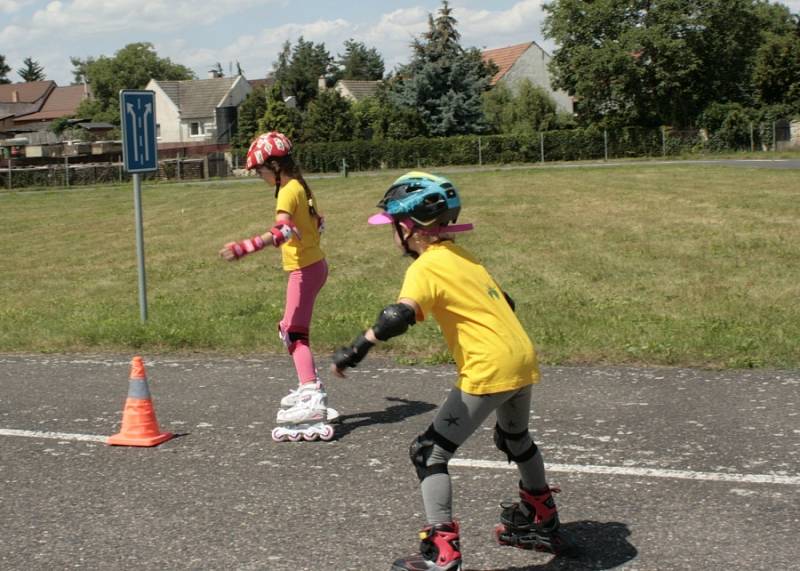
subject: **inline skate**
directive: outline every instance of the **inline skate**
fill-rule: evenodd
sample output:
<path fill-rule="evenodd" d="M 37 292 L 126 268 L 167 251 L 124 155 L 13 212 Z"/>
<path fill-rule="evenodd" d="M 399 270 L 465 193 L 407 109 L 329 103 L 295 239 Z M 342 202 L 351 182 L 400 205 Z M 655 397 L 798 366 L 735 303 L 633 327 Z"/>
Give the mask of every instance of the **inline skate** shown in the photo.
<path fill-rule="evenodd" d="M 459 527 L 458 522 L 452 522 L 426 526 L 419 534 L 420 540 L 420 553 L 395 561 L 392 566 L 391 571 L 461 571 L 462 567 L 459 539 Z"/>
<path fill-rule="evenodd" d="M 501 503 L 502 512 L 500 516 L 500 522 L 495 526 L 494 535 L 499 544 L 525 549 L 552 553 L 558 555 L 568 554 L 574 550 L 574 543 L 560 527 L 557 509 L 552 494 L 561 492 L 559 488 L 547 486 L 542 490 L 532 492 L 524 488 L 520 482 L 519 494 L 520 502 L 505 501 Z"/>

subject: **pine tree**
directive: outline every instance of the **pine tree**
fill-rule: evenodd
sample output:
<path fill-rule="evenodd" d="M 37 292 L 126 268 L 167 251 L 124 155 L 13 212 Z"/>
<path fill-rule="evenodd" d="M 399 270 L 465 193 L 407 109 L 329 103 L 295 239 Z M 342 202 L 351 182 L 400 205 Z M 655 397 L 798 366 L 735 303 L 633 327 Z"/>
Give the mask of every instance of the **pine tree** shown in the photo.
<path fill-rule="evenodd" d="M 38 62 L 29 57 L 28 57 L 23 60 L 24 67 L 17 70 L 18 75 L 26 82 L 41 81 L 45 79 L 44 69 Z"/>
<path fill-rule="evenodd" d="M 355 131 L 355 118 L 350 103 L 335 90 L 329 89 L 320 93 L 316 99 L 310 103 L 303 122 L 303 140 L 314 142 L 331 141 L 344 141 L 352 139 Z"/>
<path fill-rule="evenodd" d="M 353 80 L 379 80 L 383 78 L 385 68 L 383 60 L 379 53 L 375 48 L 367 48 L 363 43 L 350 39 L 345 42 L 345 51 L 344 55 L 339 55 L 339 59 L 336 62 L 340 69 L 336 75 L 336 79 Z"/>
<path fill-rule="evenodd" d="M 4 55 L 0 54 L 0 84 L 8 84 L 12 82 L 6 77 L 7 73 L 11 71 L 11 69 L 6 63 Z"/>
<path fill-rule="evenodd" d="M 413 55 L 412 62 L 400 70 L 400 78 L 393 98 L 398 104 L 415 109 L 419 114 L 430 135 L 443 136 L 485 132 L 486 122 L 483 114 L 482 93 L 488 89 L 493 69 L 483 62 L 480 51 L 475 48 L 463 49 L 459 42 L 460 36 L 456 28 L 456 21 L 447 0 L 443 1 L 436 18 L 429 14 L 429 30 L 412 43 Z"/>

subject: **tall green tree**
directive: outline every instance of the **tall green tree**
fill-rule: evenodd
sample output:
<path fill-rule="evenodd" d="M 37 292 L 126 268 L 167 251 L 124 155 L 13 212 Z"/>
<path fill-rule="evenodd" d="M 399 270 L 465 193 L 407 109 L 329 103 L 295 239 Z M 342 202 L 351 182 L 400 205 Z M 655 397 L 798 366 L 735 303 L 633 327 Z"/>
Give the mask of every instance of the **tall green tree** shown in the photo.
<path fill-rule="evenodd" d="M 385 70 L 384 62 L 379 52 L 374 48 L 367 48 L 366 45 L 351 38 L 345 41 L 345 50 L 344 54 L 339 54 L 336 63 L 339 68 L 336 74 L 336 79 L 353 80 L 382 80 Z"/>
<path fill-rule="evenodd" d="M 238 108 L 237 125 L 237 132 L 234 139 L 233 144 L 240 152 L 248 149 L 250 144 L 259 131 L 259 120 L 263 117 L 267 107 L 267 100 L 265 88 L 257 88 L 250 92 Z"/>
<path fill-rule="evenodd" d="M 41 81 L 45 79 L 44 69 L 38 62 L 30 57 L 28 57 L 23 60 L 23 67 L 17 70 L 17 74 L 26 82 Z"/>
<path fill-rule="evenodd" d="M 121 89 L 143 89 L 150 79 L 165 80 L 187 80 L 195 77 L 190 69 L 182 65 L 174 63 L 168 58 L 159 57 L 150 43 L 132 43 L 117 51 L 113 57 L 102 56 L 83 60 L 78 58 L 70 58 L 74 67 L 73 74 L 77 82 L 85 81 L 89 83 L 93 98 L 82 102 L 77 111 L 77 115 L 119 124 L 118 94 Z"/>
<path fill-rule="evenodd" d="M 395 103 L 390 95 L 392 85 L 380 84 L 374 96 L 366 98 L 354 104 L 352 108 L 355 119 L 355 138 L 380 140 L 387 139 L 406 139 L 425 135 L 427 130 L 416 110 L 412 108 L 399 105 Z"/>
<path fill-rule="evenodd" d="M 8 72 L 12 70 L 6 63 L 5 56 L 0 53 L 0 84 L 7 84 L 11 83 L 7 76 Z"/>
<path fill-rule="evenodd" d="M 757 53 L 753 76 L 753 83 L 757 101 L 763 105 L 800 103 L 800 35 L 793 34 L 771 35 L 759 49 Z"/>
<path fill-rule="evenodd" d="M 762 0 L 598 0 L 554 0 L 543 5 L 547 14 L 543 32 L 559 46 L 550 65 L 554 85 L 576 97 L 577 111 L 583 123 L 692 126 L 705 107 L 714 102 L 736 102 L 748 105 L 755 100 L 751 81 L 756 53 L 768 30 L 785 27 L 786 16 Z"/>
<path fill-rule="evenodd" d="M 274 77 L 283 86 L 284 94 L 295 96 L 299 110 L 305 110 L 309 103 L 319 93 L 318 85 L 320 76 L 328 76 L 332 71 L 332 65 L 333 59 L 327 51 L 323 43 L 317 44 L 306 40 L 301 36 L 293 48 L 288 40 L 284 45 L 274 67 Z"/>
<path fill-rule="evenodd" d="M 492 131 L 501 134 L 532 134 L 536 132 L 555 128 L 559 122 L 556 104 L 544 89 L 534 85 L 529 79 L 522 80 L 514 91 L 501 84 L 496 86 L 484 96 L 484 112 Z"/>
<path fill-rule="evenodd" d="M 296 108 L 290 107 L 284 101 L 280 84 L 276 82 L 270 90 L 266 98 L 266 107 L 264 113 L 258 122 L 258 132 L 278 131 L 283 133 L 288 136 L 290 140 L 294 140 L 299 132 L 301 121 L 301 114 Z"/>
<path fill-rule="evenodd" d="M 399 77 L 394 94 L 395 102 L 418 112 L 430 135 L 441 136 L 484 132 L 487 128 L 482 107 L 482 94 L 489 86 L 494 67 L 483 63 L 480 51 L 475 48 L 463 49 L 459 43 L 460 35 L 456 28 L 456 21 L 447 0 L 443 0 L 436 17 L 429 13 L 429 29 L 412 43 L 413 54 L 411 62 L 399 71 Z"/>
<path fill-rule="evenodd" d="M 303 119 L 303 140 L 311 142 L 327 142 L 352 140 L 355 132 L 355 118 L 352 111 L 350 102 L 344 98 L 336 91 L 332 89 L 327 89 L 321 93 L 310 103 Z"/>

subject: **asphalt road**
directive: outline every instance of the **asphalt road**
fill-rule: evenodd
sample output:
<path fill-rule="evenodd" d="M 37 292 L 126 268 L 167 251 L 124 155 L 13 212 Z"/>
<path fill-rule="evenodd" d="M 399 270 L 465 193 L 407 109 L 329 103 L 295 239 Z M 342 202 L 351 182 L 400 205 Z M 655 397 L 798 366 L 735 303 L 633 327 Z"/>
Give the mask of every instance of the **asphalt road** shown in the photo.
<path fill-rule="evenodd" d="M 275 443 L 269 438 L 279 399 L 295 381 L 286 356 L 240 359 L 159 357 L 145 360 L 159 424 L 181 436 L 152 449 L 109 447 L 94 439 L 117 432 L 127 389 L 130 356 L 0 356 L 0 569 L 141 569 L 387 570 L 396 557 L 414 552 L 423 512 L 416 477 L 407 457 L 408 443 L 427 426 L 455 377 L 452 367 L 400 367 L 385 359 L 370 358 L 346 380 L 329 380 L 331 403 L 344 415 L 335 440 L 327 443 Z M 550 480 L 564 489 L 557 499 L 564 524 L 580 540 L 581 555 L 571 560 L 494 545 L 491 536 L 501 500 L 513 495 L 517 479 L 491 441 L 492 419 L 459 451 L 452 465 L 455 510 L 462 524 L 462 547 L 466 570 L 737 569 L 797 569 L 800 520 L 800 371 L 708 371 L 665 368 L 570 368 L 544 368 L 542 383 L 535 388 L 532 426 L 550 471 Z"/>

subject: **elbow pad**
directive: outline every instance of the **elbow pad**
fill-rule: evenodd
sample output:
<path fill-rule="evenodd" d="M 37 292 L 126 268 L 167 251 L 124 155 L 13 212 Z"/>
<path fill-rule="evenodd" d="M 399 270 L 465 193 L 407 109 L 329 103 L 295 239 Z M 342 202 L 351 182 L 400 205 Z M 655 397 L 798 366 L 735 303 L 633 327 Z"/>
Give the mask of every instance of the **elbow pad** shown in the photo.
<path fill-rule="evenodd" d="M 407 305 L 402 303 L 396 303 L 388 306 L 382 310 L 378 317 L 376 322 L 372 327 L 373 333 L 378 340 L 385 341 L 391 338 L 402 334 L 406 332 L 408 328 L 416 323 L 416 318 L 415 311 Z"/>

